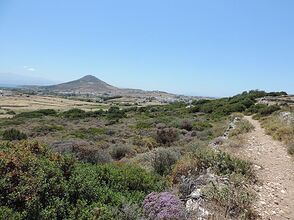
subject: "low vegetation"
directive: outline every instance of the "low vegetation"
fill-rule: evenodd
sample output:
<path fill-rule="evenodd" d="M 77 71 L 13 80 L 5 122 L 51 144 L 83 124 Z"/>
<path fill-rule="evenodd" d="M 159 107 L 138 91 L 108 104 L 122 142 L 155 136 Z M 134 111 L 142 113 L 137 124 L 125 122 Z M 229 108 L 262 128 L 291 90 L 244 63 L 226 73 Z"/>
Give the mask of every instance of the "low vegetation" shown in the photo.
<path fill-rule="evenodd" d="M 194 100 L 191 105 L 181 101 L 165 105 L 123 108 L 114 104 L 107 110 L 95 109 L 87 111 L 78 108 L 62 111 L 46 109 L 16 114 L 13 118 L 0 120 L 0 133 L 2 141 L 0 145 L 0 189 L 1 193 L 0 204 L 0 214 L 8 219 L 152 219 L 180 220 L 184 218 L 193 219 L 193 213 L 186 212 L 184 202 L 190 198 L 194 186 L 201 186 L 201 197 L 205 203 L 204 209 L 212 215 L 221 213 L 223 217 L 250 219 L 254 219 L 252 208 L 254 194 L 249 189 L 256 178 L 251 163 L 240 159 L 222 151 L 211 149 L 209 143 L 219 138 L 219 143 L 224 142 L 221 138 L 234 118 L 240 118 L 229 134 L 230 146 L 242 146 L 241 135 L 252 130 L 252 125 L 242 117 L 242 114 L 255 114 L 261 119 L 268 132 L 289 144 L 289 153 L 293 155 L 293 145 L 290 141 L 294 132 L 291 126 L 282 126 L 277 115 L 280 107 L 257 104 L 256 98 L 279 95 L 284 93 L 268 93 L 261 91 L 249 91 L 233 97 L 213 100 Z M 163 207 L 157 209 L 161 201 L 164 201 Z M 171 193 L 172 189 L 177 189 L 175 193 Z"/>
<path fill-rule="evenodd" d="M 232 130 L 229 135 L 231 136 L 229 137 L 232 137 L 247 133 L 253 130 L 254 128 L 252 124 L 247 120 L 243 118 L 241 118 L 240 121 L 236 122 L 235 128 L 233 129 Z"/>
<path fill-rule="evenodd" d="M 267 117 L 263 118 L 261 120 L 262 125 L 265 129 L 267 134 L 271 135 L 274 139 L 285 142 L 287 144 L 291 144 L 289 143 L 293 142 L 294 134 L 294 124 L 292 123 L 288 123 L 277 114 Z"/>
<path fill-rule="evenodd" d="M 213 150 L 205 148 L 200 148 L 191 154 L 178 161 L 174 167 L 170 179 L 172 183 L 178 185 L 182 196 L 186 197 L 188 195 L 193 191 L 193 188 L 187 180 L 191 179 L 195 179 L 199 181 L 198 186 L 204 197 L 209 203 L 219 206 L 222 211 L 224 218 L 230 217 L 236 218 L 253 219 L 256 217 L 254 213 L 252 205 L 255 198 L 253 193 L 248 186 L 253 183 L 256 179 L 251 163 L 232 156 L 227 153 L 221 152 L 217 152 Z M 226 183 L 219 183 L 226 180 Z M 187 179 L 183 179 L 184 176 Z"/>
<path fill-rule="evenodd" d="M 63 156 L 50 150 L 37 142 L 23 142 L 18 144 L 6 143 L 1 143 L 0 148 L 0 157 L 1 161 L 0 166 L 1 175 L 0 188 L 1 193 L 0 206 L 0 210 L 1 216 L 6 216 L 10 219 L 120 219 L 125 214 L 120 210 L 127 202 L 132 205 L 138 204 L 139 208 L 146 195 L 154 191 L 159 191 L 164 189 L 164 181 L 158 177 L 134 165 L 118 164 L 98 165 L 94 165 L 86 163 L 80 163 L 70 156 Z"/>
<path fill-rule="evenodd" d="M 20 131 L 13 128 L 10 129 L 6 130 L 5 130 L 2 135 L 4 140 L 8 140 L 11 141 L 16 140 L 20 140 L 27 139 L 27 135 L 24 133 Z"/>

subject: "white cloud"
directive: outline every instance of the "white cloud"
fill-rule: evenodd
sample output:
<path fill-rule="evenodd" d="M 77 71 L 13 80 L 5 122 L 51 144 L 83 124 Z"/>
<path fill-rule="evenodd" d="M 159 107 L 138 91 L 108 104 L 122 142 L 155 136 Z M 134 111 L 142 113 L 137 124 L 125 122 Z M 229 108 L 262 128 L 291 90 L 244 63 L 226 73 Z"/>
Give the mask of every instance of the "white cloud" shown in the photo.
<path fill-rule="evenodd" d="M 27 66 L 23 66 L 24 69 L 32 72 L 36 71 L 36 69 L 32 67 Z"/>
<path fill-rule="evenodd" d="M 34 72 L 35 70 L 35 68 L 28 68 L 27 70 Z"/>

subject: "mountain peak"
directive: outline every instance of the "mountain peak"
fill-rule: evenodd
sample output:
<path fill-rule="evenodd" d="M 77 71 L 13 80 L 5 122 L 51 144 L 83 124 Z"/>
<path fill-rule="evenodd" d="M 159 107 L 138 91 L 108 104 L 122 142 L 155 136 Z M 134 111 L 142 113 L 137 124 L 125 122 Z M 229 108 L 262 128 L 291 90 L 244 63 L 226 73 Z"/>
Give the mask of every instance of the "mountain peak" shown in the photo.
<path fill-rule="evenodd" d="M 87 75 L 79 79 L 82 81 L 91 81 L 95 82 L 96 81 L 100 81 L 98 78 L 92 75 Z"/>
<path fill-rule="evenodd" d="M 117 90 L 117 88 L 110 85 L 92 75 L 86 75 L 80 79 L 56 85 L 48 86 L 46 88 L 56 92 L 66 92 L 85 93 L 110 93 L 116 90 Z"/>

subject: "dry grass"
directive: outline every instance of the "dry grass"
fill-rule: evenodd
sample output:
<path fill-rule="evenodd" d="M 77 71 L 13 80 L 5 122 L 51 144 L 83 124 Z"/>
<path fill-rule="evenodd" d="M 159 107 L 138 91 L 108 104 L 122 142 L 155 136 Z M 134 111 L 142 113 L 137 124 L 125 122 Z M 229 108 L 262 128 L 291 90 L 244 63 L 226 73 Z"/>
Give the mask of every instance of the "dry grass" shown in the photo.
<path fill-rule="evenodd" d="M 245 144 L 246 143 L 244 135 L 240 135 L 232 137 L 225 142 L 223 146 L 226 147 L 228 147 L 232 149 L 237 149 L 242 148 Z"/>
<path fill-rule="evenodd" d="M 23 112 L 26 111 L 32 111 L 36 110 L 45 109 L 66 110 L 74 108 L 79 108 L 86 111 L 99 108 L 106 108 L 109 106 L 104 104 L 100 104 L 82 101 L 73 100 L 56 97 L 42 96 L 33 95 L 31 96 L 25 96 L 13 95 L 15 96 L 0 97 L 0 108 L 7 110 L 11 110 L 16 112 L 17 113 Z"/>
<path fill-rule="evenodd" d="M 254 128 L 254 126 L 247 120 L 243 118 L 238 122 L 236 124 L 236 128 L 234 129 L 230 132 L 230 136 L 232 137 L 247 133 L 253 130 Z"/>
<path fill-rule="evenodd" d="M 278 116 L 276 115 L 274 115 L 264 119 L 262 122 L 262 126 L 264 127 L 267 134 L 272 136 L 273 138 L 277 140 L 282 141 L 287 144 L 293 142 L 294 136 L 294 126 L 292 123 L 288 123 L 286 122 Z"/>

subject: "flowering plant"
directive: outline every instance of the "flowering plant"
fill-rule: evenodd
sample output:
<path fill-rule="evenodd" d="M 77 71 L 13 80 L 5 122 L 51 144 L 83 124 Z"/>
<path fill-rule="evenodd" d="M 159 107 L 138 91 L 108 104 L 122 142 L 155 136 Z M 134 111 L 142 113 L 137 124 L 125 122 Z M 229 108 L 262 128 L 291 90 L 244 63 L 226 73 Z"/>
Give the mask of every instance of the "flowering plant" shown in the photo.
<path fill-rule="evenodd" d="M 185 208 L 183 204 L 179 198 L 171 193 L 167 192 L 157 193 L 153 192 L 151 193 L 145 197 L 143 204 L 144 213 L 147 218 L 154 220 L 178 220 L 183 219 L 185 211 Z"/>

